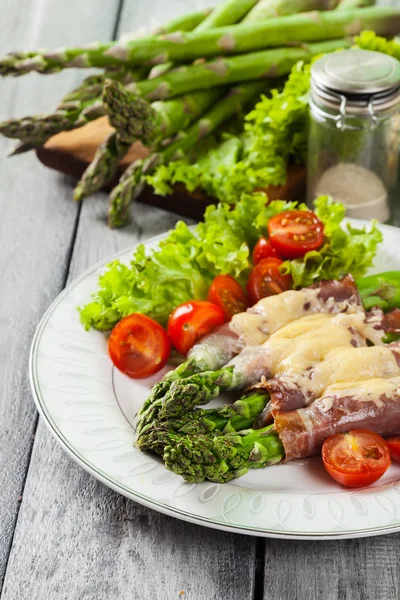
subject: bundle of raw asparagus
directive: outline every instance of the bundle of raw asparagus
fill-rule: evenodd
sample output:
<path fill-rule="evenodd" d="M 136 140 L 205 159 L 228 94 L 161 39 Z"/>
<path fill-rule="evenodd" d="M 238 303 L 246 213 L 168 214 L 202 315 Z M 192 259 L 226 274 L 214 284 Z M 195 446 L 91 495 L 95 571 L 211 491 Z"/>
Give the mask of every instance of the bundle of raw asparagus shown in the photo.
<path fill-rule="evenodd" d="M 159 166 L 181 158 L 204 137 L 222 128 L 229 120 L 255 104 L 258 98 L 289 73 L 296 61 L 307 61 L 321 53 L 334 51 L 351 45 L 351 37 L 368 28 L 383 36 L 397 34 L 400 29 L 400 10 L 371 6 L 375 2 L 368 0 L 230 0 L 225 0 L 217 8 L 184 16 L 169 23 L 150 36 L 142 38 L 129 38 L 115 42 L 91 44 L 85 47 L 33 52 L 13 52 L 0 60 L 0 75 L 17 76 L 33 71 L 45 74 L 57 72 L 66 68 L 102 68 L 103 72 L 86 78 L 80 86 L 64 98 L 53 113 L 45 116 L 32 116 L 0 123 L 0 133 L 7 137 L 20 140 L 14 154 L 42 146 L 50 137 L 60 132 L 73 130 L 106 114 L 114 130 L 100 147 L 76 188 L 74 198 L 79 201 L 104 186 L 115 175 L 120 161 L 135 141 L 140 140 L 150 149 L 149 158 L 131 164 L 110 196 L 109 224 L 115 228 L 127 222 L 129 205 L 140 190 L 146 178 Z"/>

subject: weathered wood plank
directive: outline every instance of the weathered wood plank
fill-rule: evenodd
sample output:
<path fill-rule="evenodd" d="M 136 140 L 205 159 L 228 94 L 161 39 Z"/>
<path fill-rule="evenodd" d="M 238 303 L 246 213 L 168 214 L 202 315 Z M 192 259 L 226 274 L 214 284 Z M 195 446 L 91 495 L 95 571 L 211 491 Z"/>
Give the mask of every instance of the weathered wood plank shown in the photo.
<path fill-rule="evenodd" d="M 32 436 L 36 422 L 36 414 L 30 395 L 27 377 L 27 362 L 30 342 L 36 325 L 44 310 L 61 289 L 65 280 L 71 241 L 77 216 L 77 207 L 72 205 L 68 188 L 59 184 L 60 178 L 39 165 L 34 155 L 24 155 L 7 160 L 6 155 L 12 145 L 1 139 L 0 144 L 0 190 L 1 240 L 0 269 L 3 284 L 0 291 L 1 353 L 2 376 L 0 380 L 0 503 L 1 516 L 0 537 L 0 587 L 6 565 L 18 509 L 32 444 Z M 45 45 L 53 46 L 99 38 L 108 38 L 112 33 L 119 0 L 109 0 L 102 6 L 95 0 L 70 0 L 66 3 L 62 0 L 1 0 L 1 22 L 0 53 L 21 48 L 29 49 Z M 0 81 L 0 120 L 11 116 L 51 110 L 63 94 L 80 80 L 75 71 L 46 78 L 32 75 L 19 79 L 8 79 Z"/>
<path fill-rule="evenodd" d="M 205 529 L 181 522 L 157 513 L 125 499 L 98 483 L 70 460 L 52 439 L 41 422 L 38 429 L 3 591 L 2 599 L 44 597 L 73 600 L 87 600 L 147 598 L 163 600 L 186 598 L 197 600 L 251 600 L 255 552 L 255 540 Z M 163 211 L 141 205 L 135 207 L 133 225 L 121 231 L 109 231 L 104 223 L 108 205 L 106 195 L 100 193 L 85 201 L 82 208 L 70 270 L 70 279 L 98 260 L 174 225 L 178 217 Z M 128 3 L 121 29 L 126 31 L 135 29 L 140 21 L 147 22 L 149 17 L 148 4 L 143 1 Z M 168 17 L 172 17 L 176 8 L 189 11 L 193 2 L 152 2 L 152 14 L 164 16 L 168 4 Z M 62 186 L 64 195 L 72 193 L 72 182 Z"/>
<path fill-rule="evenodd" d="M 285 599 L 298 600 L 363 600 L 375 598 L 382 600 L 395 600 L 399 599 L 400 575 L 398 560 L 398 553 L 400 538 L 398 534 L 386 536 L 349 540 L 304 542 L 288 540 L 266 540 L 264 596 L 264 600 L 281 600 Z"/>
<path fill-rule="evenodd" d="M 2 600 L 45 598 L 61 600 L 130 600 L 134 599 L 177 600 L 182 597 L 194 600 L 250 600 L 252 568 L 254 557 L 252 539 L 206 529 L 181 522 L 143 507 L 118 495 L 95 480 L 71 461 L 40 423 L 4 586 Z"/>

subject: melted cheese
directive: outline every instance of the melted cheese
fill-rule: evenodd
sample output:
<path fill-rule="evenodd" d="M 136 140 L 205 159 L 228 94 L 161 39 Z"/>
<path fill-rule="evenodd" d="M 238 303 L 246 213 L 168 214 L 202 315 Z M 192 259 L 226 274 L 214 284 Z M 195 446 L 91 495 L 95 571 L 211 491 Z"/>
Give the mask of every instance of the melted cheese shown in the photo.
<path fill-rule="evenodd" d="M 305 317 L 287 325 L 274 334 L 262 346 L 248 346 L 226 366 L 234 366 L 236 373 L 240 373 L 245 384 L 253 384 L 258 382 L 262 376 L 271 377 L 275 375 L 292 373 L 303 374 L 324 358 L 331 351 L 339 347 L 352 347 L 353 343 L 360 345 L 365 345 L 366 341 L 363 335 L 365 325 L 363 312 L 356 314 L 318 314 Z"/>
<path fill-rule="evenodd" d="M 329 410 L 336 397 L 350 397 L 362 402 L 373 402 L 379 407 L 383 406 L 382 396 L 392 397 L 400 395 L 400 376 L 386 379 L 382 378 L 372 378 L 361 382 L 357 381 L 337 383 L 332 385 L 327 388 L 321 402 L 324 402 L 325 410 Z"/>
<path fill-rule="evenodd" d="M 371 378 L 388 378 L 400 376 L 400 367 L 397 363 L 393 349 L 380 346 L 373 347 L 347 348 L 340 348 L 330 351 L 325 357 L 323 361 L 315 365 L 313 369 L 306 373 L 302 372 L 286 372 L 279 379 L 288 387 L 298 388 L 311 395 L 311 400 L 322 395 L 327 387 L 337 383 L 357 382 Z"/>
<path fill-rule="evenodd" d="M 320 289 L 306 289 L 297 291 L 291 290 L 261 300 L 248 311 L 234 316 L 230 324 L 231 330 L 238 335 L 242 344 L 258 345 L 266 341 L 268 337 L 290 323 L 305 316 L 317 313 L 359 312 L 362 308 L 355 304 L 345 301 L 338 303 L 331 297 L 326 302 L 319 298 Z"/>

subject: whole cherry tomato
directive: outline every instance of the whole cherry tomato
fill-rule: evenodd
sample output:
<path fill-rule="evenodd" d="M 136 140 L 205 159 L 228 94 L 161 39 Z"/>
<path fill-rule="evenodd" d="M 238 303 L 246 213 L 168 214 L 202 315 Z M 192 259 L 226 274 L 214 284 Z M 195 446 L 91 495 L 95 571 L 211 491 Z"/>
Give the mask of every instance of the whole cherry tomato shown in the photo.
<path fill-rule="evenodd" d="M 167 328 L 168 335 L 172 344 L 180 354 L 186 355 L 189 350 L 197 341 L 216 327 L 225 322 L 225 316 L 222 308 L 208 301 L 199 301 L 189 301 L 177 307 L 170 315 Z"/>

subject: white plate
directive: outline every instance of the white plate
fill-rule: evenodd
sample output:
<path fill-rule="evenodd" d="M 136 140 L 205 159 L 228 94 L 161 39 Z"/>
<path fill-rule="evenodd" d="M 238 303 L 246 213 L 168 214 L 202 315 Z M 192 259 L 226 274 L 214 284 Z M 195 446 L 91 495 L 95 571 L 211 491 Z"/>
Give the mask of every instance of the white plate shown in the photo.
<path fill-rule="evenodd" d="M 30 359 L 30 375 L 34 397 L 39 410 L 51 432 L 77 463 L 101 481 L 123 495 L 154 509 L 188 521 L 220 529 L 246 534 L 286 538 L 319 539 L 376 535 L 400 530 L 400 465 L 393 465 L 376 485 L 357 491 L 347 491 L 339 487 L 327 476 L 318 457 L 299 462 L 253 471 L 230 483 L 222 485 L 212 483 L 190 484 L 166 470 L 159 458 L 141 453 L 134 448 L 134 415 L 160 374 L 145 380 L 130 380 L 114 368 L 108 356 L 105 335 L 97 331 L 85 332 L 80 323 L 76 307 L 89 301 L 90 295 L 96 288 L 99 274 L 107 263 L 94 267 L 75 280 L 53 303 L 44 316 L 34 337 Z M 382 225 L 384 237 L 374 268 L 375 272 L 400 268 L 400 230 Z M 165 235 L 147 241 L 146 246 L 154 247 Z M 131 249 L 118 257 L 128 262 L 132 254 Z"/>

